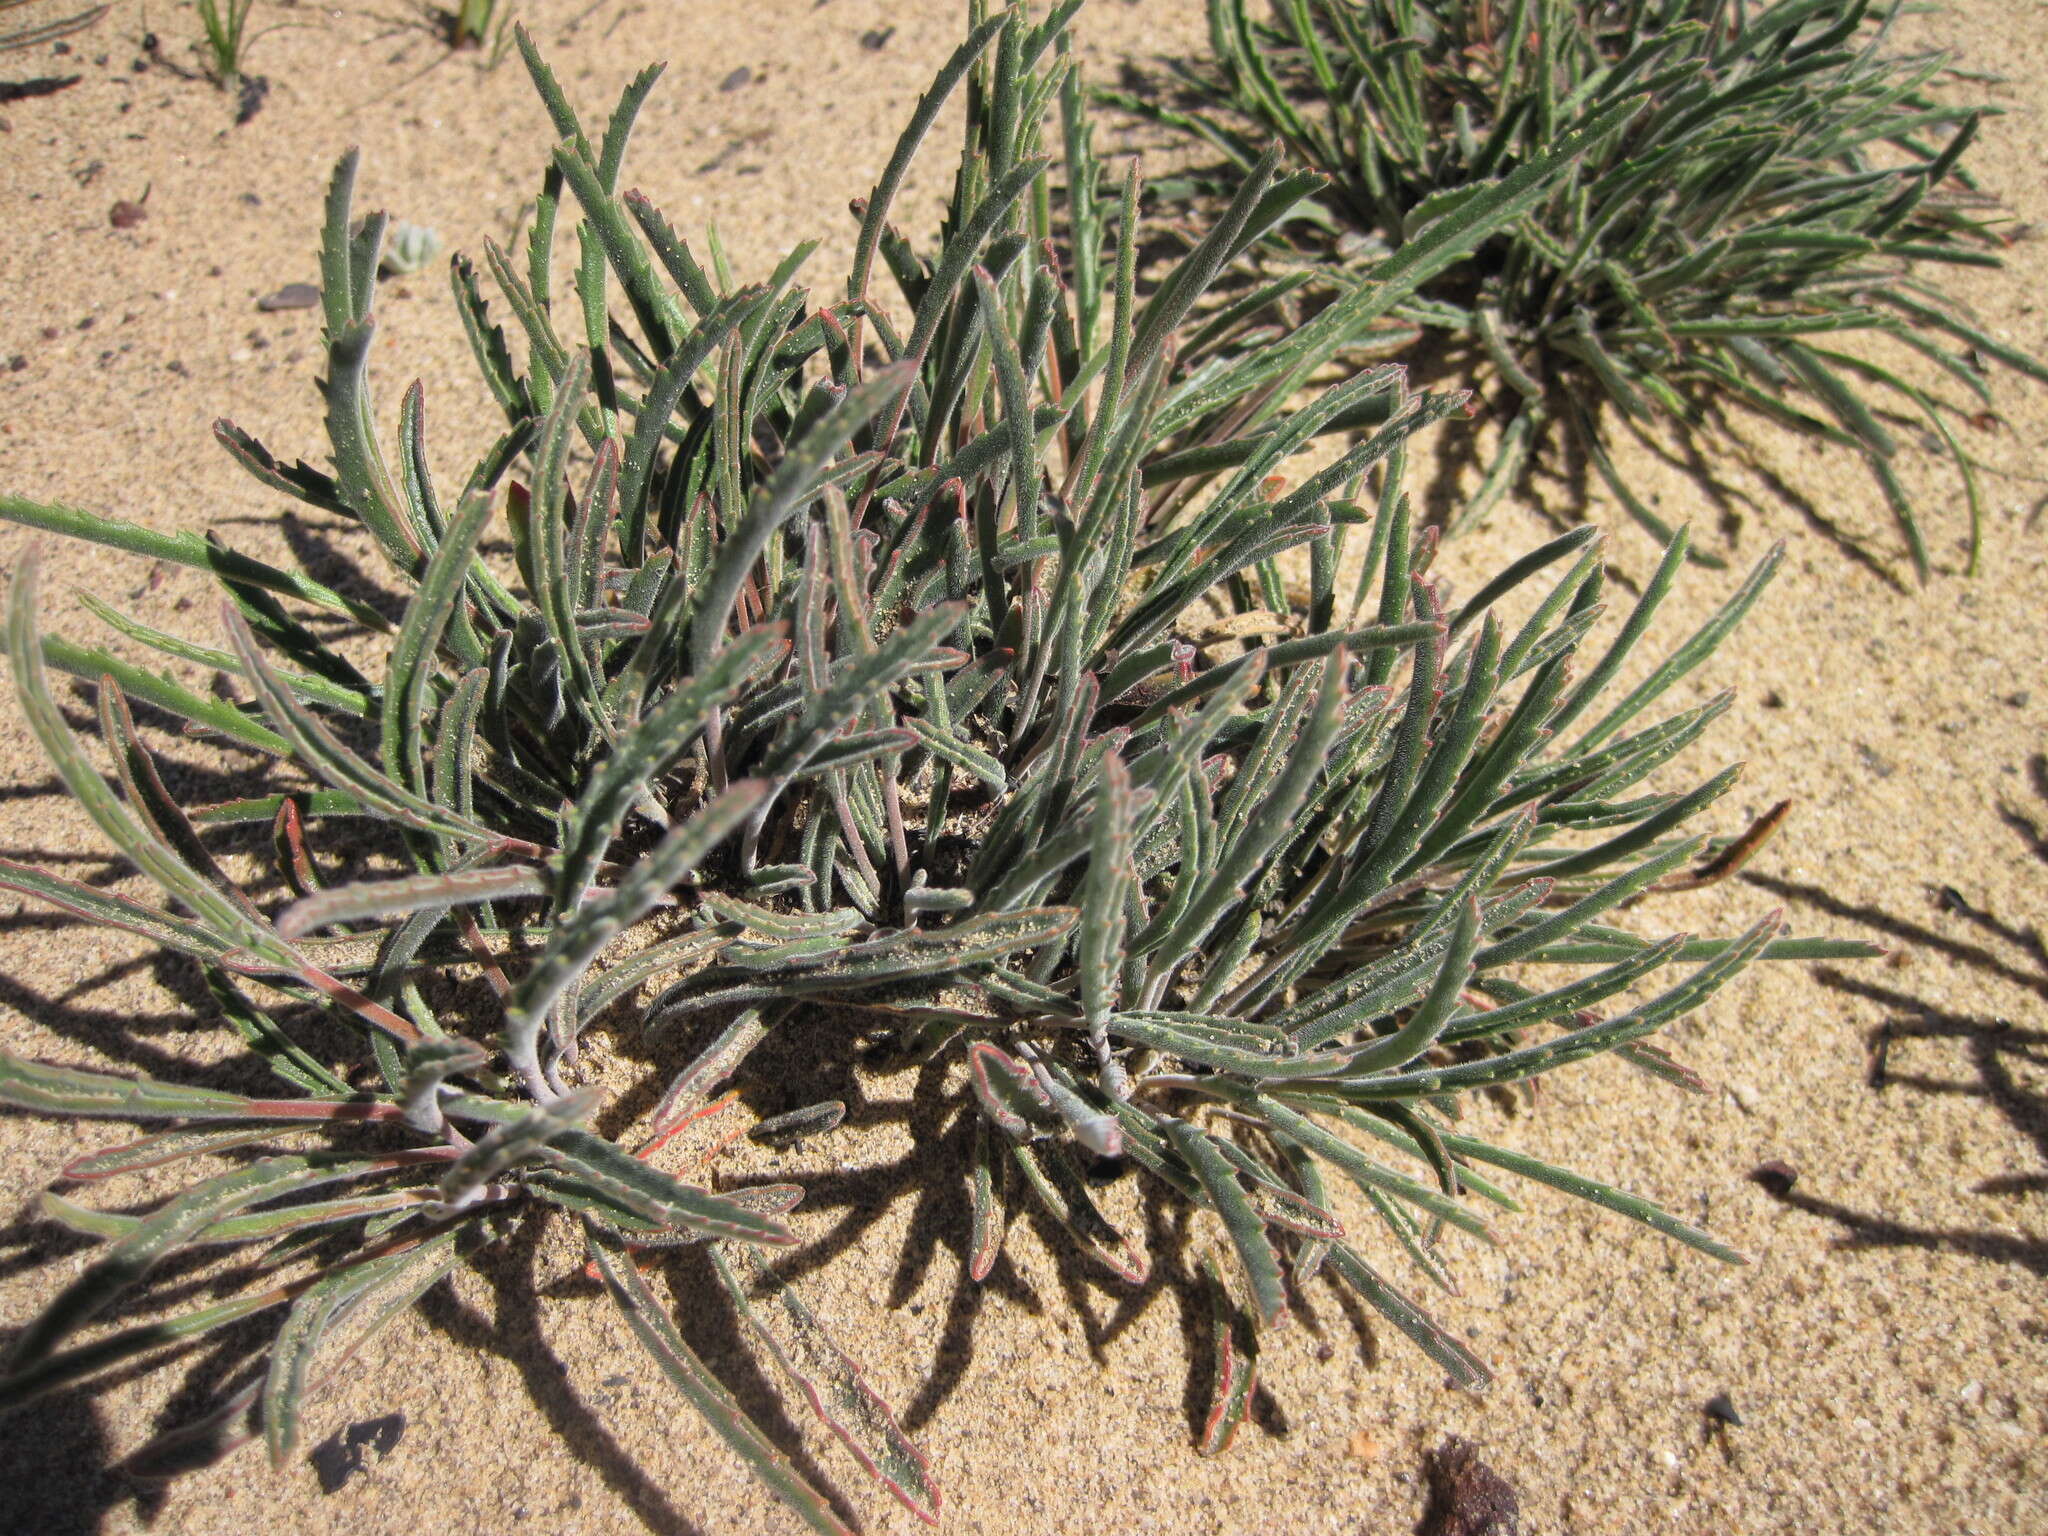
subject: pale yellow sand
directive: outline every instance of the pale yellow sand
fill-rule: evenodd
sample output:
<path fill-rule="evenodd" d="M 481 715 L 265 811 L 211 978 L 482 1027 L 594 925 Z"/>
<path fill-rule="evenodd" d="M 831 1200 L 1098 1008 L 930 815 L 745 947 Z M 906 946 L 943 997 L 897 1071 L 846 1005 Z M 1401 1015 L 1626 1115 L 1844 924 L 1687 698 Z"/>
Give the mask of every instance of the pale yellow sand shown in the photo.
<path fill-rule="evenodd" d="M 1562 1075 L 1505 1132 L 1515 1143 L 1655 1195 L 1758 1256 L 1730 1270 L 1538 1191 L 1497 1252 L 1458 1251 L 1466 1291 L 1440 1310 L 1499 1370 L 1487 1397 L 1458 1395 L 1384 1327 L 1366 1350 L 1330 1293 L 1265 1356 L 1273 1412 L 1218 1462 L 1190 1450 L 1187 1339 L 1203 1319 L 1186 1292 L 1166 1283 L 1130 1298 L 1020 1229 L 985 1294 L 961 1289 L 964 1206 L 931 1149 L 904 1128 L 908 1075 L 868 1083 L 873 1128 L 790 1159 L 818 1189 L 799 1226 L 834 1256 L 807 1291 L 929 1450 L 954 1532 L 1408 1531 L 1422 1508 L 1421 1452 L 1459 1432 L 1519 1488 L 1532 1532 L 2047 1531 L 2048 961 L 2039 934 L 2048 900 L 2043 483 L 1995 478 L 1984 574 L 1957 577 L 1960 495 L 1937 469 L 1917 478 L 1943 574 L 1924 592 L 1882 581 L 1731 463 L 1727 503 L 1635 451 L 1626 466 L 1745 564 L 1782 536 L 1791 552 L 1777 590 L 1698 684 L 1742 690 L 1699 761 L 1749 760 L 1723 829 L 1789 795 L 1799 809 L 1747 878 L 1700 899 L 1637 910 L 1642 925 L 1725 928 L 1782 903 L 1798 932 L 1871 936 L 1898 947 L 1899 963 L 1752 972 L 1671 1039 L 1721 1090 L 1691 1100 L 1608 1061 Z M 512 235 L 550 137 L 522 72 L 442 55 L 411 9 L 262 5 L 250 67 L 274 83 L 261 115 L 238 130 L 213 89 L 133 64 L 148 25 L 180 64 L 197 25 L 164 3 L 122 4 L 69 55 L 0 55 L 0 79 L 80 72 L 73 90 L 0 108 L 0 486 L 173 528 L 219 527 L 252 552 L 278 548 L 277 506 L 209 442 L 208 421 L 230 414 L 284 454 L 319 456 L 313 315 L 256 313 L 257 296 L 313 275 L 319 190 L 342 146 L 364 146 L 363 202 L 437 228 L 457 249 Z M 0 1425 L 0 1528 L 24 1531 L 743 1532 L 795 1529 L 644 1363 L 557 1227 L 497 1257 L 375 1345 L 317 1410 L 314 1436 L 402 1407 L 409 1426 L 394 1454 L 328 1497 L 303 1457 L 276 1473 L 253 1451 L 140 1502 L 102 1469 L 213 1385 L 204 1351 L 164 1376 L 52 1399 Z M 600 113 L 640 62 L 670 59 L 627 172 L 690 231 L 716 219 L 738 271 L 754 277 L 799 237 L 825 237 L 809 275 L 827 287 L 851 243 L 845 201 L 868 188 L 910 103 L 960 31 L 951 0 L 528 3 L 522 7 L 585 112 Z M 0 934 L 0 1041 L 18 1051 L 171 1071 L 218 1048 L 187 1033 L 193 978 L 136 962 L 133 945 L 24 910 Z M 2009 75 L 1973 164 L 2022 219 L 2048 224 L 2048 28 L 2038 7 L 1969 0 L 1913 25 L 1973 69 Z M 425 378 L 437 464 L 450 476 L 491 421 L 438 274 L 385 286 L 376 367 L 386 414 L 412 376 Z M 123 1133 L 0 1117 L 0 1322 L 19 1323 L 83 1260 L 76 1246 L 49 1258 L 29 1202 L 71 1151 Z M 0 851 L 93 876 L 103 851 L 9 706 L 0 711 Z M 91 632 L 63 595 L 81 584 L 168 628 L 212 640 L 212 599 L 195 576 L 60 546 L 46 564 L 46 609 L 66 633 Z M 1768 462 L 1827 519 L 1895 561 L 1883 506 L 1854 462 L 1756 435 Z M 2048 244 L 2028 242 L 1966 292 L 1998 334 L 2048 352 Z M 1098 69 L 1199 38 L 1198 6 L 1097 0 L 1082 27 Z M 2032 477 L 2048 469 L 2048 393 L 2007 384 L 2004 427 L 1973 440 L 1987 458 Z M 1545 533 L 1535 508 L 1510 505 L 1442 562 L 1465 586 Z M 808 1423 L 803 1442 L 875 1531 L 914 1528 Z M 1720 600 L 1734 576 L 1699 572 L 1667 612 L 1672 639 Z M 752 1367 L 717 1350 L 724 1305 L 695 1292 L 692 1334 L 749 1393 Z M 928 158 L 900 222 L 922 230 L 947 162 Z M 181 748 L 181 792 L 210 799 L 218 760 Z M 1745 1179 L 1766 1158 L 1801 1171 L 1789 1203 Z M 1709 1437 L 1703 1404 L 1729 1392 L 1746 1425 Z M 1648 542 L 1617 525 L 1617 564 L 1647 570 Z M 109 206 L 148 192 L 144 222 L 114 230 Z M 1889 1030 L 1889 1087 L 1871 1086 L 1872 1040 Z M 29 541 L 0 528 L 0 558 L 12 563 Z M 860 34 L 893 23 L 886 48 L 861 51 Z M 719 92 L 741 64 L 757 81 Z"/>

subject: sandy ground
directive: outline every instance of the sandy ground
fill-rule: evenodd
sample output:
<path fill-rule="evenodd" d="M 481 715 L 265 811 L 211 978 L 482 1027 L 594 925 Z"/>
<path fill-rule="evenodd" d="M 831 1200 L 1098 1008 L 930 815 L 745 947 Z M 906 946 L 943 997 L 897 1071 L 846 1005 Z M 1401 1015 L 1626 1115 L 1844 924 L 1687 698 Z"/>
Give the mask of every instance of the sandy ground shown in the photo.
<path fill-rule="evenodd" d="M 1719 1087 L 1690 1100 L 1609 1062 L 1561 1075 L 1507 1133 L 1517 1144 L 1653 1194 L 1757 1256 L 1729 1270 L 1541 1191 L 1494 1251 L 1456 1254 L 1466 1288 L 1440 1310 L 1498 1369 L 1488 1396 L 1458 1395 L 1384 1328 L 1358 1329 L 1326 1291 L 1305 1326 L 1269 1341 L 1261 1418 L 1216 1462 L 1191 1451 L 1189 1349 L 1202 1315 L 1176 1275 L 1125 1296 L 1022 1229 L 985 1292 L 963 1283 L 964 1201 L 902 1075 L 862 1083 L 858 1133 L 788 1161 L 815 1189 L 800 1228 L 830 1263 L 808 1291 L 932 1456 L 953 1532 L 1408 1531 L 1423 1510 L 1422 1453 L 1458 1433 L 1518 1489 L 1528 1532 L 2048 1532 L 2048 949 L 2048 679 L 2042 676 L 2048 392 L 2007 386 L 2004 424 L 1975 441 L 1997 465 L 1984 574 L 1959 577 L 1960 495 L 1936 468 L 1919 476 L 1943 573 L 1924 591 L 1900 584 L 1882 504 L 1854 462 L 1753 434 L 1790 502 L 1728 455 L 1706 483 L 1632 449 L 1624 465 L 1743 564 L 1783 537 L 1791 554 L 1776 591 L 1700 682 L 1742 691 L 1704 756 L 1750 763 L 1725 828 L 1790 795 L 1794 820 L 1739 883 L 1639 913 L 1644 924 L 1724 928 L 1782 904 L 1799 932 L 1870 936 L 1896 948 L 1891 963 L 1756 971 L 1674 1032 L 1672 1044 Z M 513 234 L 550 137 L 520 68 L 443 55 L 419 11 L 259 4 L 250 67 L 271 89 L 248 124 L 192 68 L 190 10 L 124 1 L 69 49 L 0 56 L 0 80 L 82 76 L 62 92 L 0 102 L 0 486 L 173 528 L 217 527 L 254 552 L 311 539 L 209 442 L 210 419 L 229 414 L 288 454 L 316 450 L 316 322 L 310 312 L 258 313 L 258 296 L 313 276 L 319 188 L 343 145 L 364 146 L 363 203 L 436 228 L 460 250 Z M 60 1396 L 0 1422 L 0 1526 L 12 1531 L 733 1532 L 795 1529 L 659 1381 L 577 1267 L 559 1227 L 463 1274 L 368 1352 L 318 1410 L 315 1437 L 403 1410 L 403 1436 L 332 1495 L 304 1456 L 275 1472 L 253 1451 L 150 1492 L 109 1477 L 106 1465 L 207 1395 L 222 1365 L 202 1352 L 163 1375 Z M 952 0 L 578 0 L 522 5 L 578 102 L 597 112 L 643 60 L 670 59 L 627 172 L 687 229 L 715 221 L 738 272 L 758 276 L 797 238 L 823 235 L 813 280 L 844 269 L 848 197 L 866 191 L 911 101 L 959 33 Z M 189 1074 L 218 1048 L 192 1031 L 194 978 L 9 901 L 0 930 L 0 1042 L 19 1051 Z M 1913 24 L 1971 69 L 2008 75 L 1973 163 L 2022 220 L 2048 225 L 2048 30 L 2037 7 L 1967 0 Z M 386 410 L 412 376 L 425 378 L 437 464 L 453 468 L 489 423 L 442 281 L 428 274 L 386 285 L 377 369 Z M 84 1259 L 33 1218 L 32 1198 L 75 1147 L 121 1136 L 7 1115 L 0 1127 L 0 1322 L 18 1324 Z M 91 877 L 109 866 L 10 706 L 0 710 L 0 850 Z M 148 621 L 210 640 L 210 602 L 197 578 L 75 548 L 50 550 L 44 590 L 55 626 L 85 636 L 68 586 L 127 600 Z M 1197 6 L 1096 0 L 1082 25 L 1098 73 L 1199 37 Z M 2048 352 L 2048 243 L 2030 242 L 1964 292 L 1998 334 Z M 1443 559 L 1465 586 L 1545 533 L 1544 507 L 1520 502 Z M 914 1528 L 820 1433 L 775 1421 L 878 1532 Z M 752 1404 L 765 1396 L 693 1270 L 683 1323 Z M 1699 572 L 1667 612 L 1672 640 L 1724 595 L 1734 575 Z M 180 791 L 212 799 L 221 764 L 177 748 Z M 1773 1158 L 1800 1173 L 1783 1199 L 1747 1177 Z M 1647 542 L 1617 526 L 1617 564 L 1646 570 Z M 1704 1407 L 1727 1393 L 1744 1422 L 1717 1429 Z M 904 215 L 934 206 L 935 156 Z M 109 223 L 117 199 L 147 210 L 130 228 Z M 29 541 L 0 529 L 0 561 Z"/>

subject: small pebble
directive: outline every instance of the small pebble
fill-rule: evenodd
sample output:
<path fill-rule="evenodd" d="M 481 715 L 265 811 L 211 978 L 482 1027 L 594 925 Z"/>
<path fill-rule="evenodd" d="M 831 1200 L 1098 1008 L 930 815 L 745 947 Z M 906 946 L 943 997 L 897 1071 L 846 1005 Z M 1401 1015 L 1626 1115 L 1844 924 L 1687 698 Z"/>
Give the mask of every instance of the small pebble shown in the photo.
<path fill-rule="evenodd" d="M 130 229 L 144 221 L 147 216 L 146 210 L 140 202 L 122 199 L 115 202 L 109 211 L 109 223 L 116 229 Z"/>
<path fill-rule="evenodd" d="M 316 286 L 306 283 L 290 283 L 272 293 L 257 299 L 256 308 L 264 313 L 312 308 L 320 304 L 320 291 Z"/>
<path fill-rule="evenodd" d="M 718 90 L 722 93 L 729 93 L 743 88 L 752 82 L 753 74 L 750 67 L 742 65 L 729 73 L 720 83 Z"/>

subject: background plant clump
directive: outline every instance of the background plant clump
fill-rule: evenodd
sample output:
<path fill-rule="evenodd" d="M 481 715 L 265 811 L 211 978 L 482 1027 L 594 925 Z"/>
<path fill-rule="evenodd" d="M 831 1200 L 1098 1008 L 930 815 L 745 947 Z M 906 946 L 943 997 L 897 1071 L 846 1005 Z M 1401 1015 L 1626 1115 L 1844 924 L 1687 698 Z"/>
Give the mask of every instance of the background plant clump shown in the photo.
<path fill-rule="evenodd" d="M 1997 266 L 2009 233 L 1962 163 L 1986 105 L 1951 103 L 1946 55 L 1892 50 L 1897 0 L 1281 0 L 1261 22 L 1242 0 L 1208 0 L 1211 56 L 1177 68 L 1176 95 L 1114 93 L 1116 99 L 1220 150 L 1226 189 L 1256 165 L 1269 138 L 1330 183 L 1275 243 L 1312 264 L 1350 253 L 1370 287 L 1374 261 L 1626 99 L 1640 105 L 1554 176 L 1528 210 L 1394 311 L 1412 329 L 1353 335 L 1352 344 L 1402 345 L 1420 329 L 1470 348 L 1474 378 L 1496 387 L 1503 426 L 1480 491 L 1451 518 L 1452 531 L 1483 518 L 1557 428 L 1636 519 L 1666 540 L 1671 528 L 1616 471 L 1606 447 L 1617 420 L 1706 463 L 1714 442 L 1698 430 L 1736 407 L 1861 454 L 1924 582 L 1932 564 L 1917 510 L 1893 465 L 1904 448 L 1922 444 L 1956 463 L 1969 511 L 1967 570 L 1976 571 L 1984 517 L 1977 451 L 1967 438 L 1998 426 L 1990 384 L 1994 363 L 2048 381 L 2048 365 L 1986 333 L 1939 285 L 1942 266 Z"/>

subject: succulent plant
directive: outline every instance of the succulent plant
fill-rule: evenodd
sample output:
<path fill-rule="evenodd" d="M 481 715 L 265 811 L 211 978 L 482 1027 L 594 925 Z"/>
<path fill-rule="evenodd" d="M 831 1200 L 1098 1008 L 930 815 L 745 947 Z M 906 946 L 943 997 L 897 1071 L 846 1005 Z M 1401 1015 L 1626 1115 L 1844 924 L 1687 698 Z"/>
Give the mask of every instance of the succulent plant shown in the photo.
<path fill-rule="evenodd" d="M 380 255 L 377 270 L 379 276 L 388 277 L 410 275 L 423 269 L 441 252 L 441 238 L 431 228 L 400 221 L 388 227 L 385 246 Z"/>
<path fill-rule="evenodd" d="M 1614 421 L 1687 439 L 1719 414 L 1742 409 L 1863 455 L 1924 582 L 1931 562 L 1914 505 L 1893 466 L 1902 445 L 1922 441 L 1957 464 L 1969 510 L 1969 570 L 1975 571 L 1983 531 L 1978 466 L 1958 430 L 1993 428 L 1992 365 L 2048 380 L 2048 365 L 1987 333 L 1931 279 L 1930 266 L 2000 266 L 1997 208 L 1961 165 L 1986 106 L 1950 104 L 1937 89 L 1949 69 L 1946 55 L 1886 50 L 1902 0 L 1378 0 L 1278 0 L 1269 24 L 1252 20 L 1244 0 L 1208 0 L 1212 57 L 1179 70 L 1180 100 L 1120 94 L 1122 102 L 1195 135 L 1222 153 L 1226 188 L 1259 164 L 1267 137 L 1331 179 L 1328 191 L 1284 230 L 1285 245 L 1319 262 L 1339 248 L 1364 252 L 1362 277 L 1457 205 L 1597 122 L 1584 154 L 1554 175 L 1524 215 L 1405 301 L 1394 317 L 1468 347 L 1474 377 L 1498 388 L 1504 425 L 1481 491 L 1460 509 L 1451 530 L 1482 518 L 1560 426 L 1631 515 L 1666 539 L 1671 529 L 1616 469 L 1607 448 Z M 1930 366 L 1904 369 L 1872 340 L 1910 350 Z"/>
<path fill-rule="evenodd" d="M 21 705 L 72 795 L 173 904 L 167 909 L 9 862 L 0 885 L 185 956 L 203 971 L 225 1024 L 284 1085 L 276 1098 L 0 1056 L 0 1103 L 171 1125 L 65 1169 L 88 1183 L 204 1158 L 183 1192 L 141 1215 L 48 1194 L 47 1214 L 108 1244 L 10 1344 L 0 1376 L 9 1403 L 263 1311 L 278 1319 L 264 1369 L 213 1414 L 216 1434 L 292 1453 L 307 1400 L 366 1338 L 514 1222 L 565 1212 L 632 1330 L 683 1395 L 813 1529 L 841 1519 L 691 1350 L 641 1266 L 677 1244 L 702 1245 L 740 1320 L 865 1468 L 927 1519 L 940 1499 L 917 1449 L 773 1263 L 802 1190 L 781 1184 L 715 1189 L 703 1165 L 665 1171 L 665 1148 L 768 1038 L 793 1034 L 850 1069 L 880 1039 L 921 1063 L 970 1138 L 971 1282 L 1003 1247 L 1006 1178 L 1114 1275 L 1143 1277 L 1150 1257 L 1096 1202 L 1101 1180 L 1142 1177 L 1222 1235 L 1210 1257 L 1222 1367 L 1204 1449 L 1225 1445 L 1249 1397 L 1256 1339 L 1318 1273 L 1354 1290 L 1463 1383 L 1484 1366 L 1381 1273 L 1383 1248 L 1442 1280 L 1441 1230 L 1481 1235 L 1505 1174 L 1561 1187 L 1727 1260 L 1727 1246 L 1637 1197 L 1453 1128 L 1458 1099 L 1607 1051 L 1685 1087 L 1696 1079 L 1650 1038 L 1758 957 L 1851 956 L 1864 946 L 1784 937 L 1776 915 L 1729 939 L 1642 938 L 1612 920 L 1651 890 L 1734 868 L 1774 822 L 1718 845 L 1688 831 L 1736 772 L 1679 791 L 1642 788 L 1721 714 L 1726 698 L 1652 715 L 1763 591 L 1773 555 L 1693 638 L 1609 702 L 1685 556 L 1681 533 L 1611 641 L 1593 646 L 1604 584 L 1597 536 L 1577 529 L 1452 601 L 1401 488 L 1406 443 L 1461 400 L 1412 392 L 1393 366 L 1306 393 L 1263 426 L 1245 408 L 1314 354 L 1212 286 L 1314 183 L 1261 168 L 1193 251 L 1139 292 L 1139 182 L 1097 162 L 1066 40 L 1072 9 L 980 17 L 920 104 L 868 200 L 844 296 L 816 302 L 794 285 L 804 246 L 759 286 L 734 287 L 620 179 L 630 128 L 659 71 L 643 71 L 594 140 L 524 36 L 520 45 L 559 136 L 522 261 L 492 245 L 485 258 L 523 339 L 523 366 L 460 256 L 451 283 L 504 431 L 451 497 L 429 472 L 421 386 L 382 436 L 367 367 L 383 218 L 353 219 L 353 155 L 328 190 L 322 263 L 331 471 L 282 460 L 224 421 L 220 442 L 269 488 L 359 528 L 406 596 L 386 607 L 201 537 L 3 496 L 11 520 L 211 573 L 227 644 L 206 647 L 85 599 L 127 642 L 231 679 L 235 698 L 37 629 L 34 562 L 14 579 L 7 634 Z M 966 84 L 966 136 L 941 237 L 925 258 L 887 222 L 893 196 L 949 94 Z M 181 806 L 156 769 L 130 699 L 260 766 L 262 794 Z M 240 1245 L 259 1278 L 221 1300 L 90 1334 L 174 1251 Z M 585 1080 L 587 1041 L 609 1031 L 664 1068 L 632 1110 Z M 52 670 L 94 689 L 117 794 L 57 706 Z M 1512 211 L 1515 188 L 1467 205 L 1431 249 L 1451 252 Z M 232 879 L 234 838 L 269 830 L 275 874 Z M 1325 1179 L 1356 1182 L 1371 1231 L 1346 1231 Z M 828 1101 L 757 1129 L 814 1134 L 844 1113 Z M 554 254 L 577 213 L 573 291 L 554 288 Z"/>

